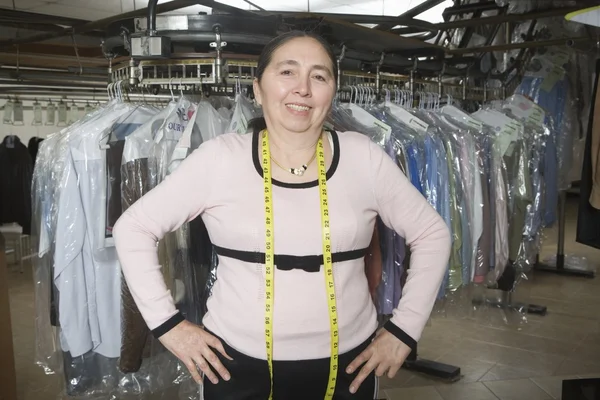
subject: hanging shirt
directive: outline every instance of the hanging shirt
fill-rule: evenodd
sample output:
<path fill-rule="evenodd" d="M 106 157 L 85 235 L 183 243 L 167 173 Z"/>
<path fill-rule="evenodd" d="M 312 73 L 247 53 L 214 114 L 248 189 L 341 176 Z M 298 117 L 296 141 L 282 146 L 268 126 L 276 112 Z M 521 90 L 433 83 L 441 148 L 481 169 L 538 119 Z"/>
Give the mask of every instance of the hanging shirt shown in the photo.
<path fill-rule="evenodd" d="M 22 228 L 23 234 L 30 234 L 31 230 L 31 190 L 33 170 L 33 164 L 27 148 L 20 140 L 17 136 L 7 135 L 0 145 L 0 224 L 7 223 L 18 223 Z"/>

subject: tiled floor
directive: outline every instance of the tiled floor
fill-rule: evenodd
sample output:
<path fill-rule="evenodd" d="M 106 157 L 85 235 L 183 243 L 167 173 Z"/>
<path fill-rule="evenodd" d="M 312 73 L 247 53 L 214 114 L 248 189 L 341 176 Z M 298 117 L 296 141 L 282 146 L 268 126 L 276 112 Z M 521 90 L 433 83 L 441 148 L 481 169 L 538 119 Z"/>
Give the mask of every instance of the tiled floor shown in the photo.
<path fill-rule="evenodd" d="M 526 322 L 520 321 L 518 314 L 502 312 L 498 309 L 485 309 L 474 313 L 463 300 L 446 306 L 445 312 L 436 312 L 419 345 L 420 355 L 424 358 L 459 366 L 462 373 L 461 380 L 453 383 L 436 380 L 424 375 L 402 370 L 392 379 L 382 378 L 379 398 L 393 400 L 539 400 L 561 399 L 561 380 L 576 377 L 600 377 L 600 278 L 592 279 L 565 277 L 537 272 L 521 285 L 515 298 L 525 302 L 548 306 L 547 316 L 528 315 Z M 41 368 L 33 365 L 34 343 L 34 321 L 32 274 L 19 274 L 15 267 L 10 274 L 11 300 L 18 380 L 19 400 L 38 400 L 55 399 L 60 390 L 59 381 L 55 376 L 45 376 Z M 576 203 L 571 198 L 567 215 L 566 253 L 587 257 L 590 262 L 600 264 L 600 251 L 575 243 Z M 556 252 L 556 230 L 548 230 L 541 258 Z"/>

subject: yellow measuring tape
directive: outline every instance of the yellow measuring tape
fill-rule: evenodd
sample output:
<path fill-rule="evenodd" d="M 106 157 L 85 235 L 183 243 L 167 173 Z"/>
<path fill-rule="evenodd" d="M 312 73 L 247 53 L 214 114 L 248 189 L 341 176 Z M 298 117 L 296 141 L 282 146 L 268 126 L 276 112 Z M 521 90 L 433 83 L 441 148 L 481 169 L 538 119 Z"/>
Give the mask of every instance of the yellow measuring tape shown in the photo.
<path fill-rule="evenodd" d="M 332 399 L 335 391 L 338 368 L 338 348 L 339 338 L 335 290 L 333 276 L 333 265 L 332 261 L 330 227 L 328 197 L 326 183 L 327 183 L 325 157 L 322 136 L 317 143 L 317 155 L 318 175 L 323 241 L 323 249 L 327 296 L 330 323 L 331 339 L 331 354 L 329 378 L 326 393 L 324 399 Z M 264 181 L 266 238 L 265 245 L 266 302 L 265 309 L 265 332 L 268 364 L 270 375 L 270 391 L 269 400 L 273 400 L 273 317 L 274 295 L 274 234 L 273 207 L 271 175 L 271 162 L 268 133 L 265 129 L 262 133 L 262 162 Z"/>

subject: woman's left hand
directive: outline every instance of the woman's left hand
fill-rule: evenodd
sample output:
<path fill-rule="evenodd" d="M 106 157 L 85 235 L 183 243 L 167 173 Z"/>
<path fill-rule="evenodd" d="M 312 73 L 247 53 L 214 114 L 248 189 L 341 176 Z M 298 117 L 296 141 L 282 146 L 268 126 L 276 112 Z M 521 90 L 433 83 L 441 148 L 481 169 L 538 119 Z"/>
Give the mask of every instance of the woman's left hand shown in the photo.
<path fill-rule="evenodd" d="M 355 393 L 366 378 L 375 370 L 375 374 L 380 377 L 387 373 L 388 378 L 393 378 L 411 352 L 411 348 L 402 342 L 402 341 L 385 329 L 381 329 L 371 344 L 348 365 L 346 372 L 350 375 L 364 364 L 360 371 L 350 386 L 350 392 Z"/>

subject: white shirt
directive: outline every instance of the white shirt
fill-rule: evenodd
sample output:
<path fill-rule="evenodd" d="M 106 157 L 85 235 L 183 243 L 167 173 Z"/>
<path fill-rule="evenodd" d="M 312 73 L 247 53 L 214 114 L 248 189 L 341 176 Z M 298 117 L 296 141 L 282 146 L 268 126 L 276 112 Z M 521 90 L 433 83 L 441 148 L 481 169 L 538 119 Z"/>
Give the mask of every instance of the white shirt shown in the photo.
<path fill-rule="evenodd" d="M 54 280 L 59 292 L 59 318 L 61 329 L 61 344 L 64 351 L 70 351 L 74 358 L 92 350 L 104 356 L 113 358 L 120 356 L 121 338 L 121 269 L 115 249 L 104 245 L 106 205 L 106 161 L 103 146 L 114 126 L 125 124 L 140 125 L 151 117 L 155 112 L 153 108 L 124 104 L 119 104 L 108 108 L 87 123 L 80 126 L 69 137 L 69 149 L 66 153 L 65 171 L 58 209 Z"/>

